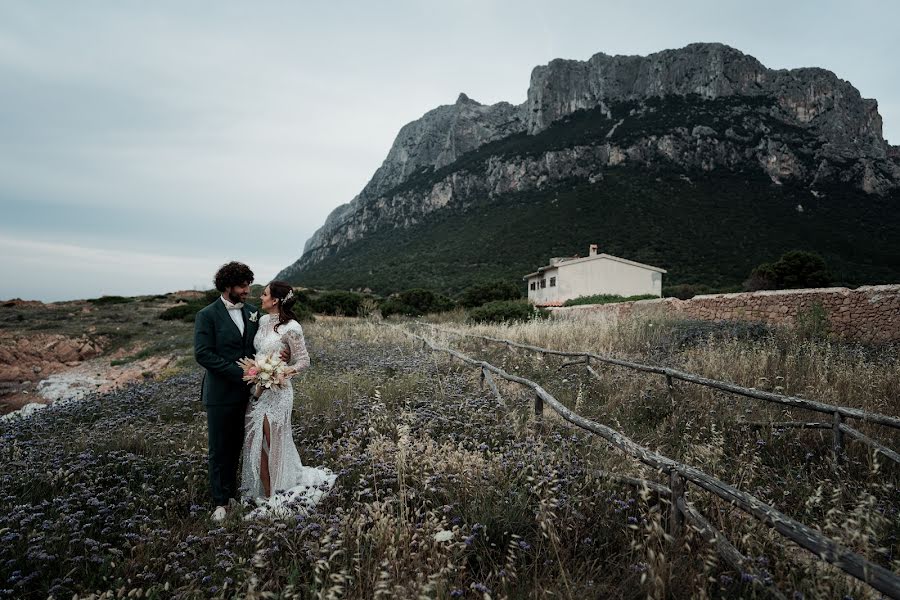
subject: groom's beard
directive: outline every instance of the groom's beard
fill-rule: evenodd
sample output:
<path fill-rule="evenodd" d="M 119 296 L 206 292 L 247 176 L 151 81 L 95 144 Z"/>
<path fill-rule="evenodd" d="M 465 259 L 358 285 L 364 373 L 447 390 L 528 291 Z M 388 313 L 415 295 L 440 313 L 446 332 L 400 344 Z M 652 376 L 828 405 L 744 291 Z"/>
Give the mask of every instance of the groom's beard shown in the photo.
<path fill-rule="evenodd" d="M 234 304 L 240 303 L 243 302 L 242 298 L 238 295 L 232 292 L 229 292 L 228 297 L 229 295 L 229 301 Z"/>

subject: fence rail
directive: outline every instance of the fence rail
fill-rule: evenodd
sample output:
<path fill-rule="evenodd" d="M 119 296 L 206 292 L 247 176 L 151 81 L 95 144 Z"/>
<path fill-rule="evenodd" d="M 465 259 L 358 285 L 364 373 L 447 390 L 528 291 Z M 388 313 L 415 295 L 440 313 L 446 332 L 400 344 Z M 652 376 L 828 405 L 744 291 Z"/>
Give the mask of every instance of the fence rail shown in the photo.
<path fill-rule="evenodd" d="M 489 363 L 475 359 L 451 348 L 439 346 L 427 338 L 398 327 L 406 335 L 419 341 L 433 352 L 444 352 L 468 365 L 478 368 L 483 375 L 488 373 L 532 389 L 535 394 L 534 406 L 536 415 L 541 415 L 546 404 L 566 421 L 602 437 L 611 444 L 644 464 L 669 475 L 671 495 L 671 522 L 677 522 L 687 516 L 689 521 L 699 512 L 695 509 L 685 511 L 678 506 L 692 508 L 684 497 L 686 483 L 690 482 L 739 508 L 815 555 L 891 598 L 900 599 L 900 576 L 843 547 L 818 531 L 795 520 L 751 495 L 741 491 L 695 468 L 666 457 L 638 444 L 623 434 L 605 425 L 585 418 L 571 411 L 535 382 L 509 373 Z M 569 356 L 584 356 L 588 353 L 564 353 L 551 350 L 551 353 Z M 693 523 L 703 527 L 703 522 L 693 519 Z M 669 374 L 657 367 L 653 372 Z M 720 550 L 726 546 L 716 545 Z"/>
<path fill-rule="evenodd" d="M 833 454 L 837 462 L 841 462 L 844 454 L 844 434 L 868 446 L 900 466 L 900 454 L 845 424 L 843 419 L 848 417 L 879 425 L 900 429 L 900 418 L 849 407 L 838 406 L 794 396 L 790 396 L 748 388 L 731 383 L 712 379 L 670 368 L 642 364 L 588 352 L 571 352 L 538 347 L 506 339 L 461 332 L 419 322 L 419 325 L 430 327 L 434 330 L 463 337 L 468 337 L 528 350 L 542 354 L 577 358 L 563 363 L 558 369 L 576 365 L 584 364 L 591 375 L 599 380 L 600 376 L 590 365 L 591 360 L 644 372 L 664 375 L 670 397 L 674 394 L 673 380 L 676 379 L 748 397 L 827 414 L 832 417 L 832 423 L 814 423 L 798 424 L 794 423 L 774 424 L 789 427 L 832 429 Z"/>
<path fill-rule="evenodd" d="M 435 330 L 459 336 L 486 340 L 491 342 L 519 348 L 543 354 L 574 358 L 581 358 L 583 362 L 589 366 L 591 360 L 603 363 L 666 376 L 668 380 L 676 379 L 748 397 L 832 415 L 836 413 L 844 417 L 852 418 L 893 428 L 900 429 L 900 418 L 849 407 L 838 406 L 795 396 L 790 396 L 744 387 L 733 383 L 716 380 L 671 368 L 642 364 L 584 351 L 573 352 L 550 349 L 521 343 L 511 340 L 456 331 L 427 324 L 419 323 L 430 327 Z M 578 364 L 580 361 L 571 361 L 563 366 Z"/>

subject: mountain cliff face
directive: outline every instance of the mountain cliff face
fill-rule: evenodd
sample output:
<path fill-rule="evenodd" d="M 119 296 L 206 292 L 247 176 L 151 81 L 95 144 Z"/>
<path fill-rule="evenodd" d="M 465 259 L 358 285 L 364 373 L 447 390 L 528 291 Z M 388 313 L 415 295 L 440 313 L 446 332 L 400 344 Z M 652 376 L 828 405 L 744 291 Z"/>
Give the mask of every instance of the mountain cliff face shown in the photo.
<path fill-rule="evenodd" d="M 695 172 L 755 170 L 768 176 L 774 185 L 803 186 L 815 195 L 826 187 L 840 183 L 880 197 L 900 188 L 900 150 L 885 143 L 876 100 L 864 99 L 851 84 L 822 69 L 769 70 L 752 57 L 720 44 L 693 44 L 679 50 L 668 50 L 644 57 L 596 55 L 586 61 L 556 60 L 533 69 L 526 102 L 517 106 L 502 102 L 486 107 L 461 94 L 455 104 L 434 109 L 401 129 L 384 163 L 356 198 L 335 210 L 306 244 L 301 258 L 278 275 L 296 281 L 308 267 L 333 256 L 377 230 L 413 227 L 429 215 L 448 208 L 460 209 L 504 194 L 531 193 L 574 181 L 600 185 L 612 169 L 628 166 Z"/>

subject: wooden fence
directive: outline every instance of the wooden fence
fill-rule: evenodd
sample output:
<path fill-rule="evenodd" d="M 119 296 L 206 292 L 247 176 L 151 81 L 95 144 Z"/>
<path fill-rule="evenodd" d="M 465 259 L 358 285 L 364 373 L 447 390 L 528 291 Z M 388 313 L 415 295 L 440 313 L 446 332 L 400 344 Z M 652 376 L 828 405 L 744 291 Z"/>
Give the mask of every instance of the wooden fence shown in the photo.
<path fill-rule="evenodd" d="M 674 393 L 674 380 L 679 380 L 747 397 L 831 415 L 831 423 L 807 423 L 789 422 L 768 424 L 773 427 L 832 428 L 832 451 L 836 460 L 841 462 L 844 452 L 844 434 L 865 445 L 900 465 L 900 454 L 867 436 L 844 422 L 844 418 L 852 418 L 878 425 L 900 430 L 900 418 L 849 407 L 838 406 L 795 396 L 789 396 L 740 386 L 733 383 L 716 380 L 670 368 L 642 364 L 584 351 L 572 352 L 543 348 L 504 339 L 456 331 L 420 323 L 438 331 L 464 337 L 469 337 L 523 349 L 542 354 L 573 358 L 578 359 L 566 363 L 562 366 L 584 364 L 594 377 L 599 377 L 590 365 L 591 360 L 644 372 L 664 375 L 670 396 Z"/>
<path fill-rule="evenodd" d="M 640 445 L 618 431 L 574 413 L 535 382 L 509 373 L 489 363 L 475 359 L 453 349 L 441 346 L 418 334 L 398 328 L 408 336 L 421 341 L 423 346 L 434 352 L 443 352 L 480 370 L 481 376 L 499 398 L 500 394 L 492 375 L 532 389 L 535 393 L 534 412 L 539 417 L 547 405 L 565 420 L 580 428 L 598 435 L 617 448 L 643 463 L 669 476 L 669 488 L 654 483 L 652 489 L 669 497 L 670 511 L 669 522 L 670 534 L 677 534 L 683 521 L 687 521 L 708 541 L 714 545 L 726 561 L 740 571 L 753 573 L 746 558 L 685 499 L 688 482 L 713 494 L 752 516 L 812 553 L 891 598 L 900 599 L 900 576 L 841 546 L 835 541 L 748 494 L 697 469 L 664 456 Z M 640 370 L 659 373 L 697 383 L 720 383 L 672 370 L 605 358 L 603 362 L 636 367 Z M 562 356 L 577 356 L 601 359 L 590 353 L 572 353 L 548 350 L 504 340 L 485 338 L 490 340 Z M 766 586 L 758 576 L 753 579 L 775 598 L 784 598 L 783 594 L 772 586 Z M 900 420 L 849 408 L 855 416 L 862 414 L 887 420 L 886 424 Z M 642 485 L 650 482 L 615 476 Z M 812 403 L 833 412 L 835 407 L 818 403 Z M 813 402 L 797 398 L 804 404 Z"/>

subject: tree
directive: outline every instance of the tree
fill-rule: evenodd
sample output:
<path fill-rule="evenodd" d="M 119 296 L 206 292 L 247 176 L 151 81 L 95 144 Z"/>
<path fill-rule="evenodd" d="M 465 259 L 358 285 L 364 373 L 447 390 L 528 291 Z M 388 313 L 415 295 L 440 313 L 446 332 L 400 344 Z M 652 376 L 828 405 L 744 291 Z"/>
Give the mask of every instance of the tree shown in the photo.
<path fill-rule="evenodd" d="M 418 288 L 400 292 L 397 297 L 401 303 L 411 307 L 421 314 L 425 314 L 433 312 L 443 312 L 453 309 L 453 301 L 448 297 L 430 290 Z"/>
<path fill-rule="evenodd" d="M 824 260 L 820 255 L 806 251 L 795 250 L 784 253 L 775 263 L 764 263 L 755 268 L 744 283 L 745 289 L 752 291 L 767 289 L 789 289 L 823 287 L 829 285 L 831 281 L 831 277 Z"/>
<path fill-rule="evenodd" d="M 749 291 L 768 290 L 777 289 L 776 275 L 772 263 L 762 263 L 753 270 L 747 280 L 743 282 L 744 288 Z"/>
<path fill-rule="evenodd" d="M 773 266 L 778 284 L 780 289 L 786 289 L 816 287 L 825 287 L 831 282 L 831 276 L 827 269 L 824 259 L 817 254 L 809 252 L 795 250 L 785 253 Z"/>
<path fill-rule="evenodd" d="M 453 301 L 448 297 L 430 290 L 418 288 L 400 292 L 383 301 L 380 306 L 381 313 L 385 317 L 395 314 L 401 314 L 409 316 L 420 316 L 424 314 L 450 311 L 454 306 Z"/>
<path fill-rule="evenodd" d="M 316 298 L 312 302 L 312 308 L 319 313 L 333 315 L 357 316 L 361 302 L 365 298 L 362 294 L 346 291 L 330 291 L 323 294 Z"/>
<path fill-rule="evenodd" d="M 483 305 L 488 302 L 506 300 L 516 300 L 520 298 L 521 294 L 519 286 L 512 282 L 504 280 L 497 280 L 488 283 L 478 284 L 467 288 L 461 295 L 459 299 L 460 304 L 467 308 L 472 308 Z"/>

